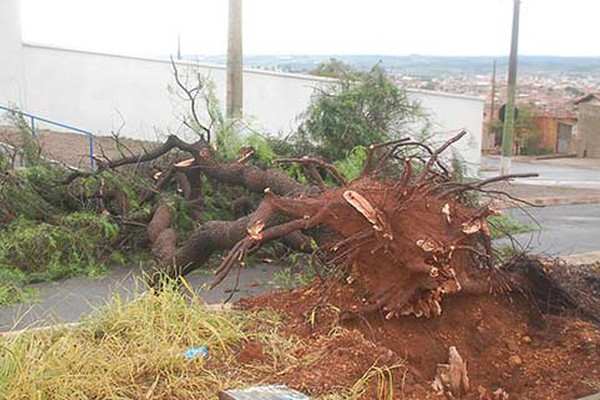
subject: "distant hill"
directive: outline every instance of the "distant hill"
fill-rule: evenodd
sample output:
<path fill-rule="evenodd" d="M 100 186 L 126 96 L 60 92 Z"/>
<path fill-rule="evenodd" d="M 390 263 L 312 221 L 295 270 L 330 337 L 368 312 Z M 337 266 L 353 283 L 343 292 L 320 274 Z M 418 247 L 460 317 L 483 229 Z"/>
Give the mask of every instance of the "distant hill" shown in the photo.
<path fill-rule="evenodd" d="M 390 73 L 424 77 L 432 77 L 444 75 L 468 75 L 487 74 L 491 73 L 493 60 L 496 59 L 499 74 L 507 70 L 508 57 L 492 57 L 488 56 L 474 57 L 452 57 L 415 55 L 401 56 L 353 55 L 259 55 L 257 56 L 244 56 L 244 64 L 249 67 L 296 72 L 306 72 L 311 70 L 318 64 L 331 58 L 335 58 L 350 64 L 360 70 L 365 70 L 380 62 Z M 559 74 L 572 76 L 581 75 L 593 75 L 600 76 L 600 57 L 570 57 L 548 56 L 519 56 L 519 69 L 520 73 L 537 74 Z M 225 56 L 187 56 L 186 58 L 212 63 L 225 64 Z"/>

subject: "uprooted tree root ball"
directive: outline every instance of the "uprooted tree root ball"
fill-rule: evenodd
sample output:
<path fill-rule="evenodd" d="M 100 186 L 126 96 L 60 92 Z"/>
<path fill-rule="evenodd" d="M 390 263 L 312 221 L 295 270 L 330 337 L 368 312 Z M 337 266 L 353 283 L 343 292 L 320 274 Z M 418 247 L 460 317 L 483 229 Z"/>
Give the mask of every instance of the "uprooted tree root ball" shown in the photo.
<path fill-rule="evenodd" d="M 410 153 L 400 160 L 394 159 L 401 167 L 400 176 L 386 173 L 390 159 L 400 150 L 415 143 L 403 140 L 371 147 L 361 176 L 347 183 L 334 168 L 318 160 L 298 159 L 300 163 L 322 166 L 335 177 L 341 187 L 327 188 L 321 185 L 321 191 L 315 195 L 277 196 L 267 187 L 263 201 L 249 219 L 246 227 L 247 235 L 234 246 L 217 271 L 217 277 L 213 286 L 221 282 L 235 263 L 242 263 L 248 251 L 261 243 L 300 231 L 325 226 L 331 235 L 320 246 L 333 255 L 327 262 L 361 288 L 363 304 L 344 311 L 343 318 L 380 310 L 384 312 L 386 319 L 407 315 L 433 317 L 442 314 L 442 297 L 458 293 L 481 293 L 509 290 L 509 277 L 494 265 L 494 256 L 486 218 L 497 212 L 486 205 L 481 206 L 470 203 L 461 195 L 467 190 L 480 188 L 485 182 L 474 185 L 455 183 L 437 157 L 467 132 L 461 132 L 434 151 L 429 150 L 429 157 L 415 170 Z M 272 224 L 281 216 L 287 218 L 286 223 Z"/>
<path fill-rule="evenodd" d="M 258 296 L 240 301 L 237 307 L 254 310 L 274 309 L 284 316 L 283 326 L 288 335 L 301 337 L 312 350 L 311 363 L 302 369 L 294 369 L 276 380 L 317 396 L 330 392 L 333 386 L 354 381 L 377 370 L 381 374 L 374 377 L 360 399 L 390 399 L 423 400 L 446 398 L 482 400 L 525 399 L 573 400 L 598 392 L 600 388 L 600 329 L 597 322 L 583 316 L 589 308 L 573 307 L 574 303 L 566 302 L 567 293 L 588 292 L 586 304 L 600 305 L 599 292 L 592 296 L 594 285 L 585 279 L 589 274 L 585 270 L 548 261 L 543 263 L 536 259 L 519 258 L 510 267 L 520 276 L 538 276 L 528 290 L 479 295 L 453 296 L 445 300 L 442 315 L 436 318 L 417 318 L 413 315 L 389 320 L 379 313 L 372 313 L 348 320 L 341 320 L 341 310 L 356 305 L 362 306 L 362 293 L 356 285 L 341 281 L 325 286 L 318 282 L 297 289 Z M 564 288 L 546 286 L 545 298 L 535 297 L 551 277 L 563 273 L 575 275 Z"/>

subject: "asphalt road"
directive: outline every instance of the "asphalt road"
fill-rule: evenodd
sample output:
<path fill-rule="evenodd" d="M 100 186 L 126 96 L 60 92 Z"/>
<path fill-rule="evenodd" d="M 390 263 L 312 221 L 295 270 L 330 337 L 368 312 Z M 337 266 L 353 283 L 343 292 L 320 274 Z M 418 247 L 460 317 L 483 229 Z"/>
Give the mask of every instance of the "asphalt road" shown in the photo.
<path fill-rule="evenodd" d="M 40 291 L 39 301 L 32 304 L 24 304 L 0 308 L 0 332 L 47 324 L 77 321 L 83 316 L 105 305 L 113 295 L 118 295 L 129 300 L 143 292 L 143 284 L 138 282 L 143 271 L 124 268 L 115 268 L 103 279 L 76 278 L 54 283 L 44 283 L 30 286 Z M 572 205 L 541 208 L 528 208 L 528 212 L 541 226 L 541 230 L 514 236 L 517 240 L 535 254 L 552 255 L 565 255 L 600 250 L 600 204 Z M 238 291 L 233 294 L 233 300 L 272 290 L 273 275 L 280 267 L 269 265 L 258 265 L 241 270 Z M 202 271 L 197 271 L 186 277 L 190 284 L 207 303 L 219 303 L 229 296 L 235 284 L 236 274 L 232 273 L 223 284 L 212 291 L 207 291 L 205 285 L 213 279 L 212 275 Z M 507 213 L 514 218 L 526 224 L 536 224 L 527 214 L 517 209 L 508 209 Z"/>
<path fill-rule="evenodd" d="M 111 268 L 108 275 L 100 279 L 84 278 L 73 278 L 57 282 L 33 284 L 28 287 L 38 290 L 37 302 L 27 304 L 21 304 L 0 308 L 0 332 L 59 323 L 75 322 L 85 315 L 100 309 L 104 306 L 116 295 L 124 299 L 133 299 L 143 293 L 146 287 L 143 281 L 144 272 L 139 269 L 132 269 L 124 267 Z M 231 301 L 265 292 L 274 289 L 273 283 L 274 273 L 280 268 L 272 265 L 261 264 L 241 270 L 238 287 L 232 296 Z M 186 279 L 199 296 L 209 304 L 221 303 L 230 296 L 237 277 L 234 270 L 216 289 L 208 291 L 207 286 L 215 276 L 205 271 L 199 270 L 187 275 Z"/>
<path fill-rule="evenodd" d="M 527 247 L 532 253 L 546 255 L 566 255 L 596 251 L 600 250 L 600 204 L 589 204 L 587 205 L 568 205 L 539 208 L 527 208 L 525 212 L 518 209 L 510 209 L 506 211 L 507 215 L 523 223 L 530 225 L 540 224 L 537 231 L 516 235 L 515 239 L 523 246 Z"/>

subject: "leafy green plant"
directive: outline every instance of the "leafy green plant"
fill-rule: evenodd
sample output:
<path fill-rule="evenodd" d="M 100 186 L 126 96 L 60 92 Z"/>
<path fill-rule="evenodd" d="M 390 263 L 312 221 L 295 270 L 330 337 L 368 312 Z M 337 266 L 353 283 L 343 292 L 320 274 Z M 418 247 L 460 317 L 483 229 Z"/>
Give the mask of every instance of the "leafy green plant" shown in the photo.
<path fill-rule="evenodd" d="M 64 175 L 64 171 L 59 168 L 48 165 L 40 165 L 16 170 L 9 170 L 4 173 L 0 190 L 0 224 L 9 222 L 19 215 L 29 219 L 47 220 L 60 213 L 54 204 L 61 202 L 62 197 L 56 184 Z"/>
<path fill-rule="evenodd" d="M 4 306 L 33 300 L 36 299 L 37 291 L 33 289 L 23 287 L 23 282 L 26 281 L 26 275 L 22 271 L 10 268 L 4 268 L 0 267 L 0 306 Z"/>
<path fill-rule="evenodd" d="M 351 180 L 357 178 L 360 174 L 363 168 L 365 161 L 367 157 L 367 151 L 366 147 L 362 146 L 357 146 L 347 153 L 346 157 L 340 160 L 335 162 L 334 165 L 338 170 L 347 180 Z"/>
<path fill-rule="evenodd" d="M 352 66 L 342 61 L 335 58 L 330 58 L 328 61 L 319 63 L 314 69 L 310 71 L 310 74 L 313 75 L 332 78 L 355 78 L 360 77 L 361 74 L 353 69 Z"/>
<path fill-rule="evenodd" d="M 515 234 L 525 233 L 537 230 L 537 228 L 531 225 L 524 224 L 506 215 L 502 214 L 503 215 L 498 215 L 488 216 L 487 221 L 489 226 L 492 239 L 496 239 L 511 235 L 517 235 Z"/>
<path fill-rule="evenodd" d="M 253 157 L 261 166 L 270 166 L 277 157 L 268 139 L 265 138 L 257 133 L 241 134 L 235 131 L 232 124 L 220 130 L 216 138 L 215 147 L 215 154 L 218 160 L 224 162 L 229 162 L 234 161 L 240 158 L 240 150 L 244 148 L 251 147 L 254 151 Z"/>
<path fill-rule="evenodd" d="M 19 154 L 20 154 L 26 166 L 32 166 L 39 165 L 42 161 L 42 149 L 40 144 L 35 137 L 31 127 L 22 114 L 10 112 L 7 117 L 11 125 L 18 129 L 20 138 Z"/>
<path fill-rule="evenodd" d="M 28 281 L 52 280 L 84 273 L 97 274 L 101 268 L 102 260 L 110 254 L 110 243 L 117 235 L 119 231 L 118 226 L 106 217 L 88 213 L 83 212 L 71 214 L 61 219 L 58 225 L 30 221 L 23 218 L 19 218 L 10 223 L 0 235 L 0 267 L 17 269 L 26 273 Z"/>
<path fill-rule="evenodd" d="M 335 85 L 316 96 L 304 115 L 304 119 L 295 139 L 301 149 L 311 148 L 314 153 L 328 160 L 338 160 L 343 158 L 347 149 L 357 146 L 367 146 L 373 143 L 382 142 L 398 137 L 401 133 L 402 126 L 424 115 L 418 104 L 408 98 L 407 94 L 392 81 L 381 66 L 376 65 L 368 73 L 344 77 Z"/>

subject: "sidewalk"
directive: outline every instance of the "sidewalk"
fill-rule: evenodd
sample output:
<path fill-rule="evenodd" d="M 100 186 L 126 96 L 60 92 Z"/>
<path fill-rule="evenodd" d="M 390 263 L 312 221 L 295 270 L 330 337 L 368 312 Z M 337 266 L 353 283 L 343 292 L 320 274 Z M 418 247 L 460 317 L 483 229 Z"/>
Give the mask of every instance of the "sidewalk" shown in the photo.
<path fill-rule="evenodd" d="M 600 203 L 600 189 L 575 188 L 563 186 L 545 186 L 526 184 L 520 184 L 517 179 L 516 182 L 500 182 L 491 184 L 486 186 L 487 189 L 504 192 L 514 197 L 536 205 L 545 206 L 580 204 L 591 204 Z M 493 199 L 493 207 L 504 208 L 513 207 L 519 204 L 519 203 L 507 198 L 505 199 Z"/>

